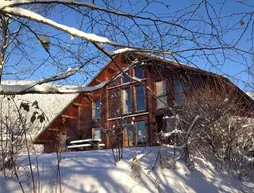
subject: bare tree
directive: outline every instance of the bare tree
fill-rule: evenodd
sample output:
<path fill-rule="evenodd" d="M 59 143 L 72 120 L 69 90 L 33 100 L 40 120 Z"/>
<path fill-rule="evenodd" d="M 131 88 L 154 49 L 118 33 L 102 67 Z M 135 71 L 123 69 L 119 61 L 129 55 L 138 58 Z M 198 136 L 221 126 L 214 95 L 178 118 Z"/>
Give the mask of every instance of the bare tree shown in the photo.
<path fill-rule="evenodd" d="M 92 1 L 92 2 L 57 0 L 38 1 L 32 0 L 14 0 L 10 1 L 2 1 L 0 5 L 1 23 L 1 53 L 0 58 L 1 68 L 0 75 L 1 79 L 10 78 L 25 78 L 43 75 L 39 78 L 50 77 L 39 81 L 35 84 L 22 87 L 9 87 L 1 85 L 1 94 L 14 94 L 30 92 L 49 92 L 62 93 L 67 92 L 90 91 L 95 88 L 86 89 L 78 87 L 74 90 L 58 89 L 60 88 L 42 90 L 33 86 L 50 81 L 65 79 L 84 83 L 92 76 L 103 60 L 107 57 L 112 60 L 114 55 L 128 51 L 147 52 L 198 67 L 197 63 L 201 63 L 211 69 L 235 79 L 239 77 L 224 72 L 222 68 L 228 64 L 240 66 L 241 72 L 248 73 L 250 68 L 253 64 L 251 60 L 253 56 L 253 4 L 245 1 L 234 1 L 222 0 L 216 3 L 208 0 L 192 1 L 186 0 L 182 6 L 158 1 L 148 1 L 144 2 L 136 1 Z M 230 12 L 223 11 L 229 6 L 233 7 Z M 73 17 L 71 25 L 67 18 Z M 47 69 L 51 69 L 46 73 L 40 73 Z M 159 9 L 160 13 L 154 9 Z"/>
<path fill-rule="evenodd" d="M 130 52 L 143 52 L 152 54 L 178 62 L 179 64 L 184 63 L 200 68 L 201 67 L 218 72 L 238 81 L 238 77 L 224 71 L 228 64 L 236 68 L 240 66 L 238 73 L 249 73 L 253 63 L 253 44 L 254 40 L 253 25 L 253 4 L 248 2 L 239 0 L 234 2 L 227 0 L 222 0 L 217 2 L 205 0 L 194 1 L 186 0 L 183 6 L 176 5 L 154 0 L 148 1 L 117 1 L 97 0 L 90 3 L 82 1 L 68 0 L 13 0 L 0 2 L 0 50 L 0 80 L 15 78 L 13 79 L 37 78 L 37 82 L 25 85 L 6 85 L 1 82 L 0 87 L 0 94 L 9 95 L 32 93 L 67 93 L 90 92 L 101 88 L 113 80 L 106 81 L 92 87 L 83 87 L 87 80 L 91 78 L 105 60 L 109 59 L 114 62 L 114 56 L 121 53 Z M 179 117 L 177 130 L 183 130 L 185 135 L 184 140 L 186 158 L 192 150 L 191 146 L 199 141 L 206 142 L 211 149 L 216 152 L 225 144 L 227 157 L 231 157 L 232 143 L 229 136 L 222 140 L 224 144 L 213 144 L 220 141 L 220 129 L 216 130 L 216 136 L 213 135 L 212 129 L 223 116 L 219 110 L 224 108 L 224 114 L 229 110 L 226 98 L 220 102 L 220 109 L 213 101 L 204 101 L 203 106 L 197 110 L 197 105 L 193 103 L 183 109 L 176 109 L 167 116 Z M 46 87 L 43 83 L 66 80 L 73 83 L 81 82 L 80 86 L 69 88 L 56 86 Z M 208 107 L 218 110 L 207 118 Z M 238 7 L 229 11 L 224 11 L 227 7 L 234 5 Z M 235 133 L 231 128 L 227 134 L 232 137 Z M 116 67 L 121 73 L 126 74 L 115 62 Z M 205 129 L 202 122 L 210 126 Z M 119 123 L 120 132 L 123 124 Z M 188 110 L 195 105 L 191 112 Z"/>
<path fill-rule="evenodd" d="M 245 176 L 251 168 L 251 163 L 246 158 L 246 151 L 254 145 L 247 146 L 247 140 L 250 144 L 252 143 L 253 127 L 252 125 L 253 119 L 244 114 L 247 112 L 241 98 L 235 94 L 236 90 L 232 88 L 224 87 L 222 82 L 221 82 L 214 85 L 199 86 L 197 87 L 193 86 L 194 92 L 186 97 L 186 103 L 181 107 L 175 109 L 177 114 L 184 122 L 181 123 L 181 127 L 183 131 L 187 131 L 188 139 L 186 138 L 184 149 L 185 157 L 190 158 L 188 157 L 202 153 L 201 154 L 209 159 L 213 159 L 224 168 L 229 168 L 239 176 Z M 193 125 L 194 121 L 192 120 L 196 120 L 195 125 Z M 190 127 L 192 130 L 188 131 Z"/>

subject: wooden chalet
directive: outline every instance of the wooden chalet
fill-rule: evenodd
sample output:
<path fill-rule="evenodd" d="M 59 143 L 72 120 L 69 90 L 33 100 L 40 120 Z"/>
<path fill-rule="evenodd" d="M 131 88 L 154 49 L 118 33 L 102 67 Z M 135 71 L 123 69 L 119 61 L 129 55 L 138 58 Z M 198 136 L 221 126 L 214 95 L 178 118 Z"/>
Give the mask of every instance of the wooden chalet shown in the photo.
<path fill-rule="evenodd" d="M 115 129 L 125 128 L 121 130 L 122 145 L 125 147 L 143 145 L 150 145 L 154 144 L 154 139 L 157 133 L 161 130 L 163 123 L 163 118 L 168 109 L 178 108 L 191 101 L 195 98 L 211 98 L 217 102 L 227 99 L 232 101 L 236 108 L 238 115 L 248 116 L 252 116 L 254 104 L 253 100 L 225 77 L 182 64 L 157 57 L 139 53 L 130 52 L 130 53 L 116 55 L 114 60 L 105 65 L 103 69 L 91 80 L 88 86 L 93 86 L 105 81 L 112 80 L 101 89 L 88 93 L 81 93 L 68 104 L 34 140 L 34 144 L 43 144 L 45 153 L 54 152 L 59 143 L 59 137 L 63 136 L 68 141 L 84 139 L 101 139 L 106 148 L 110 148 L 110 139 L 106 133 Z"/>

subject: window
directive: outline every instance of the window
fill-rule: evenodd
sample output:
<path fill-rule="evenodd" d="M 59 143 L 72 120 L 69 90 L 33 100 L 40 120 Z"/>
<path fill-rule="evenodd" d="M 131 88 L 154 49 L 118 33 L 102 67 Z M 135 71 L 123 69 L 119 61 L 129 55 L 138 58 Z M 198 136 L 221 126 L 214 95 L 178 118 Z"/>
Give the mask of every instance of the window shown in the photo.
<path fill-rule="evenodd" d="M 137 141 L 138 145 L 141 145 L 146 143 L 146 130 L 145 121 L 138 121 L 140 122 L 136 122 L 136 127 L 137 137 Z"/>
<path fill-rule="evenodd" d="M 101 139 L 101 131 L 100 127 L 95 127 L 94 129 L 94 133 L 93 138 L 96 139 Z"/>
<path fill-rule="evenodd" d="M 160 99 L 157 99 L 156 109 L 157 107 L 157 109 L 166 107 L 167 103 L 167 96 L 166 89 L 166 85 L 165 81 L 159 81 L 157 82 L 156 83 L 156 91 L 157 97 Z"/>
<path fill-rule="evenodd" d="M 180 105 L 184 104 L 185 95 L 184 94 L 184 83 L 182 81 L 176 80 L 174 82 L 174 93 L 175 101 L 176 105 Z"/>
<path fill-rule="evenodd" d="M 135 72 L 135 77 L 142 79 L 144 78 L 143 72 L 141 67 L 139 66 L 137 66 L 134 68 Z"/>
<path fill-rule="evenodd" d="M 123 83 L 127 83 L 130 82 L 130 79 L 129 76 L 127 74 L 129 74 L 129 71 L 127 71 L 123 74 Z M 126 73 L 128 73 L 126 74 Z"/>
<path fill-rule="evenodd" d="M 164 116 L 163 118 L 165 122 L 164 123 L 164 132 L 171 132 L 173 129 L 174 124 L 174 120 L 171 118 L 167 116 Z"/>
<path fill-rule="evenodd" d="M 145 110 L 145 101 L 144 94 L 144 90 L 143 86 L 137 86 L 135 87 L 136 91 L 136 110 L 139 111 Z"/>
<path fill-rule="evenodd" d="M 131 102 L 131 92 L 130 88 L 125 88 L 127 89 L 123 89 L 122 92 L 122 107 L 123 113 L 128 113 L 132 111 Z"/>
<path fill-rule="evenodd" d="M 128 146 L 132 146 L 135 145 L 134 140 L 135 140 L 134 137 L 135 133 L 134 135 L 134 127 L 129 123 L 123 126 L 127 129 L 126 130 L 127 134 Z"/>
<path fill-rule="evenodd" d="M 101 116 L 100 105 L 101 107 L 101 102 L 100 98 L 95 102 L 93 104 L 93 115 L 94 119 L 99 119 Z"/>

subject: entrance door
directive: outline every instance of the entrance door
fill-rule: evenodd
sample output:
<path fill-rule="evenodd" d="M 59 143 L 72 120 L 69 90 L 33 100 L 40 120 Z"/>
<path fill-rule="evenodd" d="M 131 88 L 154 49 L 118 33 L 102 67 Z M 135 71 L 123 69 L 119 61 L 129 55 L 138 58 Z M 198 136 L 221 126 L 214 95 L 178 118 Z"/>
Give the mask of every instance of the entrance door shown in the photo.
<path fill-rule="evenodd" d="M 163 115 L 158 116 L 155 117 L 156 119 L 157 133 L 159 133 L 162 129 L 163 131 L 163 125 L 164 127 L 163 122 Z"/>
<path fill-rule="evenodd" d="M 78 124 L 78 120 L 76 119 L 69 119 L 69 124 L 66 124 L 67 135 L 68 141 L 76 140 L 79 139 Z"/>

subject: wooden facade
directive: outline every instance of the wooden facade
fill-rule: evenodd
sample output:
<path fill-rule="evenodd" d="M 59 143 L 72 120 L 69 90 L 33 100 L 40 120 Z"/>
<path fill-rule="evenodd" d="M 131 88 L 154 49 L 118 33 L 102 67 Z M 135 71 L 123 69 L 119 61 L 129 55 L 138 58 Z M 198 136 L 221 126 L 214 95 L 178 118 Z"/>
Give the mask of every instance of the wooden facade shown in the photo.
<path fill-rule="evenodd" d="M 106 148 L 110 148 L 110 143 L 109 138 L 106 134 L 107 129 L 118 128 L 124 128 L 120 134 L 123 142 L 123 146 L 151 145 L 155 144 L 155 137 L 162 127 L 166 109 L 184 105 L 187 101 L 191 101 L 193 97 L 196 93 L 201 93 L 206 97 L 211 97 L 215 100 L 225 100 L 224 93 L 228 93 L 228 97 L 233 96 L 236 107 L 241 114 L 245 116 L 252 116 L 253 108 L 253 100 L 232 83 L 221 76 L 184 65 L 154 57 L 141 54 L 134 53 L 132 54 L 122 54 L 118 55 L 114 58 L 114 62 L 109 62 L 91 81 L 87 86 L 93 86 L 105 81 L 115 79 L 101 89 L 90 93 L 81 93 L 39 134 L 34 141 L 35 144 L 44 144 L 44 151 L 46 153 L 55 151 L 59 144 L 59 139 L 62 135 L 69 141 L 78 139 L 97 138 L 101 138 Z M 211 92 L 204 92 L 205 89 Z M 125 76 L 126 72 L 130 76 Z M 196 97 L 202 96 L 200 94 Z"/>

